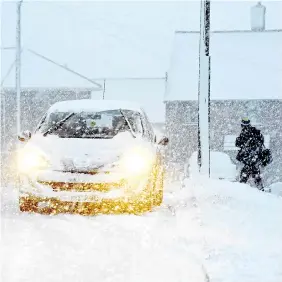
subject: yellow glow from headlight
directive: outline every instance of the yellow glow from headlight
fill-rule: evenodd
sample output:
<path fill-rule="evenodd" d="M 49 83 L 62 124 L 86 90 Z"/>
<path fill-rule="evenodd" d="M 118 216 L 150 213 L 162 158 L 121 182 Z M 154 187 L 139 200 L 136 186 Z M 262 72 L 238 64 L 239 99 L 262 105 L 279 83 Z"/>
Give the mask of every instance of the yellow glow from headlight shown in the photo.
<path fill-rule="evenodd" d="M 151 170 L 153 162 L 154 162 L 154 157 L 153 153 L 148 150 L 144 149 L 135 149 L 133 150 L 128 152 L 122 161 L 122 165 L 126 172 L 130 174 L 134 174 L 148 172 Z"/>
<path fill-rule="evenodd" d="M 48 166 L 48 162 L 45 156 L 42 151 L 37 148 L 24 148 L 18 152 L 18 156 L 17 163 L 19 172 L 25 173 L 29 172 L 33 172 L 38 169 L 45 168 Z"/>

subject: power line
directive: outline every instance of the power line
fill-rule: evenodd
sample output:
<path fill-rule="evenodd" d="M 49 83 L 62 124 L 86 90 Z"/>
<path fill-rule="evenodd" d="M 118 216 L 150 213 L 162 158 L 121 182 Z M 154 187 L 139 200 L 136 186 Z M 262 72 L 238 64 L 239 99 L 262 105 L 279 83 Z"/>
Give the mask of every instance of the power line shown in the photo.
<path fill-rule="evenodd" d="M 10 47 L 0 47 L 1 50 L 13 50 L 17 48 L 13 46 L 8 46 Z"/>
<path fill-rule="evenodd" d="M 278 32 L 282 32 L 282 29 L 266 29 L 268 30 L 259 31 L 259 32 L 251 30 L 216 30 L 210 31 L 211 34 L 226 33 L 269 33 Z M 183 30 L 178 30 L 174 32 L 177 33 L 182 34 L 186 34 L 193 33 L 200 34 L 200 31 L 194 30 L 187 31 Z"/>
<path fill-rule="evenodd" d="M 93 80 L 104 80 L 102 81 L 107 80 L 166 80 L 166 77 L 102 77 L 98 78 L 93 78 Z"/>

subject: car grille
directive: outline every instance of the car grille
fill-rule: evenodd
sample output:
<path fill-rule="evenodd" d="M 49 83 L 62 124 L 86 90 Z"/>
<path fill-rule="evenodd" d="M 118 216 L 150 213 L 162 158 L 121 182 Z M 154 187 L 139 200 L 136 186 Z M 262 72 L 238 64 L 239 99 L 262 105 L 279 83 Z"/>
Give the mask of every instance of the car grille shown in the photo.
<path fill-rule="evenodd" d="M 57 171 L 65 173 L 69 173 L 84 174 L 94 175 L 99 174 L 110 174 L 110 171 L 106 171 L 94 170 L 54 170 Z"/>
<path fill-rule="evenodd" d="M 87 192 L 96 191 L 105 192 L 109 191 L 114 188 L 120 188 L 124 187 L 125 183 L 126 183 L 125 180 L 120 180 L 122 181 L 111 183 L 77 183 L 59 182 L 55 182 L 39 181 L 39 183 L 43 185 L 50 186 L 53 190 L 55 192 L 63 191 L 82 192 Z"/>

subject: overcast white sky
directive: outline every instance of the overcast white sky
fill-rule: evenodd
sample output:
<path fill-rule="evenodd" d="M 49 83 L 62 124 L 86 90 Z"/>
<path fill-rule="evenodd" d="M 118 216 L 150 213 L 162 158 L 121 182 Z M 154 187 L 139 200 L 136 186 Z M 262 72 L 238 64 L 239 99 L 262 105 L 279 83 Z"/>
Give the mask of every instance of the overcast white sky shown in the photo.
<path fill-rule="evenodd" d="M 65 1 L 61 2 L 53 1 L 24 1 L 22 8 L 22 41 L 23 47 L 32 49 L 60 63 L 65 64 L 89 77 L 163 76 L 168 69 L 174 30 L 199 30 L 199 1 L 144 2 L 130 1 L 125 2 Z M 211 11 L 211 29 L 250 29 L 249 9 L 256 2 L 238 1 L 212 2 Z M 57 67 L 50 72 L 43 61 L 26 56 L 26 65 L 23 57 L 23 86 L 59 85 L 60 75 L 56 75 Z M 2 39 L 1 46 L 15 46 L 16 5 L 12 2 L 4 2 L 2 8 Z M 267 8 L 267 28 L 282 28 L 282 1 L 261 1 Z M 2 74 L 5 73 L 14 59 L 14 53 L 6 50 L 2 55 Z M 154 103 L 161 103 L 163 93 L 156 93 Z M 68 80 L 65 76 L 61 86 L 73 85 L 74 81 Z M 14 77 L 12 73 L 5 85 L 14 85 Z M 148 93 L 138 94 L 148 96 L 148 104 L 151 100 L 152 94 L 149 90 Z M 159 120 L 157 116 L 152 118 Z"/>

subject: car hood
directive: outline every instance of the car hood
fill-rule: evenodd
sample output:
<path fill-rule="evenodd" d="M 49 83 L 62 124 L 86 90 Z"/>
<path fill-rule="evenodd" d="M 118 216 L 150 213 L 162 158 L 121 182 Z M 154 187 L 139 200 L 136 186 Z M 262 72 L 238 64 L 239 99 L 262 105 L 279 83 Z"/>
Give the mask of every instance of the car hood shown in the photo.
<path fill-rule="evenodd" d="M 32 137 L 26 146 L 35 146 L 41 150 L 46 156 L 52 165 L 53 168 L 67 170 L 71 170 L 73 169 L 78 170 L 97 169 L 116 161 L 124 154 L 132 148 L 139 145 L 144 144 L 145 140 L 138 138 L 134 139 L 130 133 L 121 133 L 111 139 L 95 139 L 73 138 L 59 138 L 59 137 L 50 135 L 45 137 L 39 134 Z"/>

